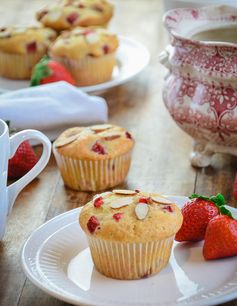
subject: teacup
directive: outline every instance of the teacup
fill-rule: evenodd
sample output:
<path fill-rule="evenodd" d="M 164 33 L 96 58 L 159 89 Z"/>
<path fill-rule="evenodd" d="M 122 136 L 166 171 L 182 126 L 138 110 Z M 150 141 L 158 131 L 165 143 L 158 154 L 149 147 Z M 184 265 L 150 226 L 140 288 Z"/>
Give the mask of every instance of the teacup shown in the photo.
<path fill-rule="evenodd" d="M 3 237 L 5 232 L 6 226 L 7 217 L 11 211 L 16 198 L 20 191 L 40 173 L 44 168 L 48 162 L 50 157 L 51 149 L 51 144 L 49 140 L 45 135 L 38 131 L 34 130 L 25 130 L 15 134 L 10 137 L 8 127 L 4 121 L 0 120 L 0 241 Z M 8 161 L 15 153 L 20 144 L 26 140 L 30 139 L 34 139 L 38 141 L 43 144 L 43 151 L 41 156 L 39 160 L 33 168 L 25 175 L 21 178 L 15 182 L 8 186 L 7 185 Z"/>

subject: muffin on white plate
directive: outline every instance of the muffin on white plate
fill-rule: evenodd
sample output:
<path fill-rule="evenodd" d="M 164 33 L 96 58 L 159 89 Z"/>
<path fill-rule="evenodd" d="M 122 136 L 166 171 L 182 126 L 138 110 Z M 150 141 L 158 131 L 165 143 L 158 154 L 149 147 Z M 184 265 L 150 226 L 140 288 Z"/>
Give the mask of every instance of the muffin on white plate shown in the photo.
<path fill-rule="evenodd" d="M 183 218 L 180 210 L 177 205 L 165 197 L 155 193 L 142 192 L 137 190 L 113 190 L 113 192 L 106 192 L 96 196 L 82 208 L 79 218 L 80 225 L 87 237 L 93 261 L 97 270 L 103 274 L 109 277 L 123 280 L 144 278 L 157 273 L 166 266 L 169 260 L 175 235 L 181 226 Z"/>
<path fill-rule="evenodd" d="M 27 26 L 10 26 L 0 28 L 0 76 L 12 79 L 30 79 L 31 74 L 32 70 L 35 65 L 47 52 L 49 46 L 56 37 L 57 35 L 55 31 L 51 29 L 47 28 Z"/>
<path fill-rule="evenodd" d="M 86 27 L 91 26 L 95 26 L 106 27 L 109 21 L 113 15 L 113 5 L 105 0 L 63 0 L 56 4 L 50 5 L 43 8 L 37 12 L 36 16 L 37 20 L 43 24 L 44 26 L 49 27 L 58 31 L 69 30 L 75 27 L 79 26 Z"/>
<path fill-rule="evenodd" d="M 61 62 L 70 72 L 76 81 L 78 86 L 86 86 L 93 85 L 109 81 L 112 77 L 113 70 L 116 64 L 116 51 L 119 44 L 117 36 L 107 30 L 99 28 L 76 28 L 69 32 L 65 32 L 57 38 L 57 39 L 50 49 L 50 56 L 57 61 Z"/>

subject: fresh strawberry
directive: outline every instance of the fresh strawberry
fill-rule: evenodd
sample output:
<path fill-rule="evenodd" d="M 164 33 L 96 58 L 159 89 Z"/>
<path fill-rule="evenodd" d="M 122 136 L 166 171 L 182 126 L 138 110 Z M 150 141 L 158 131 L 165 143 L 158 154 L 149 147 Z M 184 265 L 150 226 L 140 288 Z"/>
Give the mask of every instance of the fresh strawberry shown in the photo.
<path fill-rule="evenodd" d="M 47 57 L 43 57 L 40 61 L 34 68 L 31 79 L 31 86 L 35 86 L 43 84 L 51 83 L 61 81 L 65 81 L 75 86 L 76 82 L 71 75 L 67 69 L 60 63 Z"/>
<path fill-rule="evenodd" d="M 219 215 L 210 220 L 206 230 L 205 239 L 203 250 L 203 255 L 206 260 L 214 259 L 233 256 L 237 254 L 237 220 L 235 220 L 231 217 L 226 215 Z"/>
<path fill-rule="evenodd" d="M 183 222 L 182 226 L 175 236 L 175 240 L 180 241 L 199 241 L 204 239 L 205 234 L 207 226 L 209 222 L 213 217 L 217 216 L 220 212 L 220 207 L 224 205 L 225 203 L 224 197 L 220 194 L 213 196 L 209 198 L 201 196 L 195 194 L 190 197 L 191 201 L 187 202 L 181 210 L 183 215 Z"/>
<path fill-rule="evenodd" d="M 26 174 L 29 170 L 31 170 L 36 163 L 37 163 L 38 159 L 33 149 L 29 143 L 28 141 L 24 141 L 18 148 L 14 156 L 9 160 L 8 167 L 8 178 L 11 179 L 16 179 L 21 177 Z"/>

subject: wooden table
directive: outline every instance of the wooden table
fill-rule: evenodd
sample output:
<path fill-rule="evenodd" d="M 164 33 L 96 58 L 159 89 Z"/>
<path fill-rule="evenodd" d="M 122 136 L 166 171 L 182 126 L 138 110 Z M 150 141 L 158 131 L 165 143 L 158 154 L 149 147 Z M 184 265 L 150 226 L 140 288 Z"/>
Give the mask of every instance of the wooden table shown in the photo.
<path fill-rule="evenodd" d="M 209 195 L 221 192 L 236 207 L 235 203 L 231 196 L 232 185 L 237 169 L 237 159 L 231 156 L 215 155 L 211 166 L 205 169 L 195 169 L 190 166 L 189 155 L 192 148 L 192 140 L 176 126 L 163 105 L 161 92 L 165 70 L 159 63 L 158 56 L 167 43 L 168 39 L 162 25 L 162 17 L 163 11 L 161 0 L 115 0 L 116 12 L 110 27 L 119 33 L 136 39 L 146 45 L 151 54 L 151 61 L 149 67 L 137 77 L 125 85 L 110 90 L 103 95 L 108 102 L 110 109 L 110 121 L 125 127 L 135 135 L 136 143 L 132 165 L 126 181 L 121 187 L 136 188 L 168 194 L 189 195 L 194 192 Z M 92 198 L 93 193 L 75 192 L 65 188 L 56 166 L 53 156 L 46 169 L 30 184 L 22 191 L 16 202 L 12 213 L 8 221 L 7 232 L 3 240 L 0 244 L 0 306 L 50 306 L 69 305 L 51 297 L 36 287 L 27 279 L 22 270 L 20 260 L 21 247 L 31 232 L 47 220 L 59 214 L 82 205 Z M 34 18 L 33 12 L 51 0 L 1 0 L 0 14 L 1 18 L 1 25 L 8 23 L 31 23 Z M 237 306 L 237 300 L 224 305 Z"/>

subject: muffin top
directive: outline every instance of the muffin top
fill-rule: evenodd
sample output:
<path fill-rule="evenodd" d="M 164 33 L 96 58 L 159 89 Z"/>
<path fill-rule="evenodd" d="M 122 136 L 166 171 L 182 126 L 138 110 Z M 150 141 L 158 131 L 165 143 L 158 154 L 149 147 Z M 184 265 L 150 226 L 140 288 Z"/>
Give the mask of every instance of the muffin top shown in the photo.
<path fill-rule="evenodd" d="M 68 129 L 61 134 L 56 140 L 53 145 L 54 149 L 61 155 L 77 159 L 90 160 L 101 160 L 113 158 L 127 153 L 132 149 L 134 145 L 134 141 L 130 133 L 125 130 L 124 128 L 110 124 L 103 124 L 99 125 L 95 125 L 88 127 L 76 127 Z"/>
<path fill-rule="evenodd" d="M 143 242 L 154 241 L 167 238 L 174 235 L 181 227 L 183 218 L 180 209 L 173 203 L 166 198 L 158 194 L 131 190 L 113 190 L 113 192 L 107 192 L 97 195 L 88 203 L 83 207 L 79 217 L 80 225 L 87 235 L 106 240 L 130 243 L 135 242 Z"/>
<path fill-rule="evenodd" d="M 98 26 L 105 25 L 110 20 L 113 15 L 113 6 L 105 0 L 63 0 L 58 3 L 58 5 L 50 6 L 44 8 L 39 11 L 36 16 L 37 20 L 46 26 L 50 27 L 56 30 L 63 30 L 70 29 L 76 26 L 84 26 L 84 27 L 97 25 Z"/>
<path fill-rule="evenodd" d="M 65 57 L 78 60 L 84 58 L 85 56 L 98 57 L 114 52 L 118 46 L 118 40 L 116 35 L 102 28 L 93 28 L 91 27 L 86 29 L 78 27 L 71 31 L 63 32 L 54 43 L 51 48 L 50 53 L 53 57 Z"/>
<path fill-rule="evenodd" d="M 5 27 L 0 28 L 0 51 L 15 54 L 28 54 L 40 51 L 45 51 L 53 40 L 55 39 L 57 35 L 55 31 L 49 28 L 37 27 L 13 26 Z"/>

